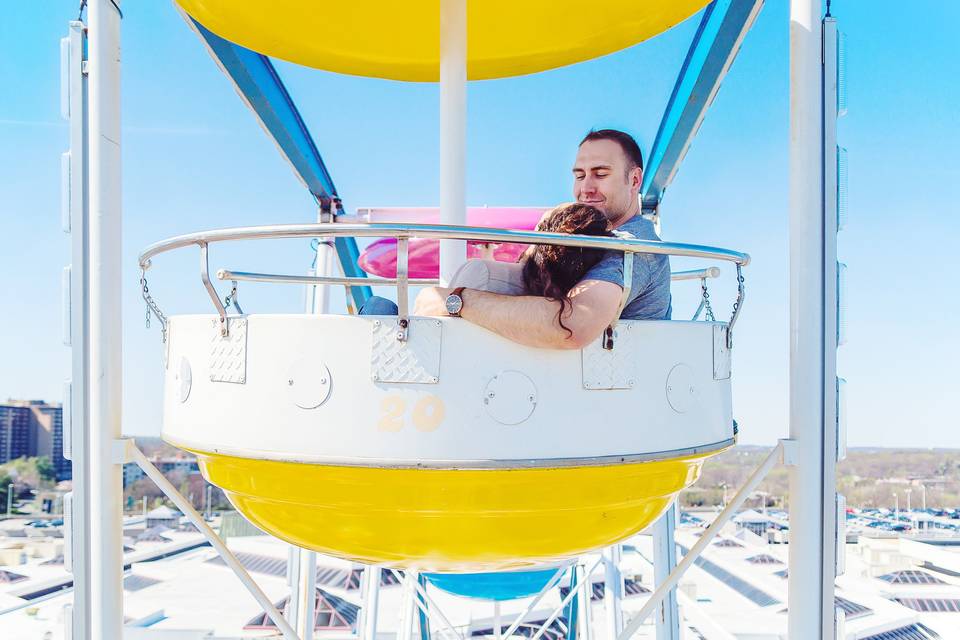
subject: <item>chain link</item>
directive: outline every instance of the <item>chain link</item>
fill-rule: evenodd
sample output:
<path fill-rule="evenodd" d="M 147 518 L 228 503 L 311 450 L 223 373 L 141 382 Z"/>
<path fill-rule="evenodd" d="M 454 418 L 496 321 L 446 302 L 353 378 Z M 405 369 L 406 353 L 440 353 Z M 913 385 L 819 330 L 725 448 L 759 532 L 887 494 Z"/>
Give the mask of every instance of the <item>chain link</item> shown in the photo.
<path fill-rule="evenodd" d="M 142 296 L 147 306 L 145 314 L 145 326 L 149 329 L 151 325 L 151 313 L 156 316 L 161 323 L 162 340 L 165 344 L 167 337 L 167 319 L 164 313 L 162 312 L 150 293 L 148 283 L 145 274 L 145 270 L 141 269 L 140 276 L 140 283 L 142 292 Z"/>
<path fill-rule="evenodd" d="M 232 305 L 236 310 L 238 314 L 243 315 L 243 311 L 238 302 L 238 282 L 233 279 L 231 292 L 224 298 L 224 308 L 229 309 Z"/>
<path fill-rule="evenodd" d="M 742 273 L 742 266 L 738 263 L 736 267 L 737 271 L 738 294 L 733 306 L 732 315 L 727 327 L 727 344 L 728 348 L 732 348 L 732 331 L 740 312 L 745 295 L 745 279 Z"/>
<path fill-rule="evenodd" d="M 705 313 L 705 320 L 713 323 L 715 319 L 710 300 L 710 296 L 707 285 L 707 278 L 701 278 L 701 283 L 703 306 Z"/>

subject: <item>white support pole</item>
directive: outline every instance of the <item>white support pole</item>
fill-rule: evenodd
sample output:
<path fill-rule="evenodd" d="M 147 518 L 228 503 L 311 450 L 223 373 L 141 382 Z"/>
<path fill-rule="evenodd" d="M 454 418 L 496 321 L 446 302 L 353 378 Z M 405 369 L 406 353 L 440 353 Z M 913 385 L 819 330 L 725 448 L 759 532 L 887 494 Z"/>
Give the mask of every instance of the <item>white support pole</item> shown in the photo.
<path fill-rule="evenodd" d="M 317 245 L 316 260 L 312 275 L 323 276 L 335 276 L 336 267 L 335 262 L 335 251 L 332 241 L 321 241 Z M 308 285 L 308 296 L 307 313 L 326 314 L 330 313 L 332 285 Z"/>
<path fill-rule="evenodd" d="M 827 416 L 833 411 L 827 387 L 835 387 L 835 376 L 828 376 L 827 370 L 835 370 L 835 338 L 828 334 L 827 309 L 835 309 L 835 300 L 827 301 L 825 263 L 835 259 L 836 226 L 825 228 L 824 160 L 823 41 L 819 0 L 791 0 L 790 29 L 790 393 L 789 434 L 797 443 L 797 465 L 789 470 L 790 504 L 790 530 L 788 594 L 788 635 L 792 638 L 821 638 L 832 640 L 835 636 L 833 593 L 834 578 L 835 496 L 833 473 L 835 463 L 834 442 L 828 438 L 836 429 Z M 829 247 L 832 243 L 834 250 L 831 259 Z"/>
<path fill-rule="evenodd" d="M 372 566 L 368 566 L 364 569 L 366 577 L 364 586 L 363 603 L 363 623 L 361 640 L 375 640 L 377 633 L 379 595 L 382 571 L 380 567 Z M 410 626 L 412 629 L 412 620 Z"/>
<path fill-rule="evenodd" d="M 585 565 L 578 565 L 573 568 L 578 572 L 579 581 L 581 607 L 580 620 L 581 627 L 580 636 L 580 640 L 592 640 L 593 635 L 592 620 L 593 616 L 592 607 L 592 597 L 593 593 L 591 572 L 587 572 Z"/>
<path fill-rule="evenodd" d="M 560 581 L 565 573 L 563 569 L 558 569 L 554 575 L 541 590 L 527 605 L 525 609 L 518 614 L 511 625 L 503 635 L 506 638 L 511 638 L 525 619 L 535 608 L 548 592 L 552 590 Z M 602 556 L 587 572 L 588 578 L 603 560 Z"/>
<path fill-rule="evenodd" d="M 623 582 L 620 570 L 620 544 L 609 547 L 603 550 L 602 554 L 605 571 L 604 602 L 605 606 L 605 615 L 608 637 L 615 640 L 619 636 L 623 627 L 622 597 L 623 589 Z"/>
<path fill-rule="evenodd" d="M 201 514 L 192 506 L 134 444 L 131 438 L 121 438 L 111 444 L 119 459 L 134 461 L 156 485 L 175 505 L 213 546 L 228 568 L 233 571 L 278 629 L 286 640 L 299 640 L 295 631 L 222 540 L 203 518 Z M 122 638 L 118 636 L 96 636 L 100 638 Z"/>
<path fill-rule="evenodd" d="M 291 581 L 291 617 L 302 640 L 312 640 L 315 624 L 317 555 L 313 550 L 296 548 L 288 556 L 288 563 L 295 563 L 296 567 L 290 567 Z M 331 287 L 327 285 L 307 285 L 307 296 L 305 306 L 305 314 L 325 314 L 329 312 L 330 294 Z M 319 276 L 332 276 L 333 248 L 331 242 L 320 240 L 317 246 L 313 274 Z M 317 223 L 327 222 L 327 216 L 321 210 L 317 216 Z"/>
<path fill-rule="evenodd" d="M 283 612 L 285 618 L 292 626 L 296 627 L 299 616 L 299 610 L 301 605 L 300 588 L 300 575 L 301 565 L 299 560 L 301 549 L 292 545 L 288 548 L 287 559 L 286 576 L 288 585 L 290 588 L 290 595 L 288 605 Z"/>
<path fill-rule="evenodd" d="M 456 640 L 465 640 L 463 635 L 458 631 L 429 595 L 427 591 L 427 581 L 421 580 L 421 576 L 418 571 L 413 577 L 415 612 L 419 609 L 432 621 L 439 620 L 438 628 L 442 630 L 448 630 Z"/>
<path fill-rule="evenodd" d="M 465 194 L 466 148 L 467 70 L 467 0 L 440 0 L 440 219 L 442 224 L 466 225 L 466 198 Z M 442 286 L 446 286 L 455 272 L 466 260 L 466 245 L 464 241 L 450 240 L 440 240 L 440 281 Z"/>
<path fill-rule="evenodd" d="M 414 638 L 413 627 L 414 621 L 418 625 L 421 639 L 429 639 L 431 631 L 430 625 L 435 624 L 438 630 L 438 637 L 443 638 L 445 633 L 449 632 L 455 640 L 464 640 L 449 623 L 444 622 L 445 618 L 439 610 L 433 610 L 437 608 L 426 600 L 426 590 L 427 581 L 422 574 L 417 573 L 413 578 L 411 593 L 410 622 L 409 629 L 410 637 Z M 402 579 L 396 570 L 391 570 L 397 578 Z M 407 584 L 406 580 L 402 578 L 403 584 Z"/>
<path fill-rule="evenodd" d="M 299 553 L 298 589 L 299 601 L 297 609 L 297 632 L 302 640 L 312 640 L 315 625 L 316 611 L 316 599 L 317 589 L 316 585 L 317 559 L 315 552 L 300 548 Z"/>
<path fill-rule="evenodd" d="M 318 242 L 315 259 L 315 263 L 312 275 L 323 276 L 334 276 L 336 254 L 333 240 L 329 238 L 325 239 L 320 238 Z M 329 314 L 332 285 L 306 285 L 307 295 L 306 313 L 321 314 Z M 331 214 L 320 209 L 317 213 L 317 223 L 330 223 L 332 218 Z"/>
<path fill-rule="evenodd" d="M 760 465 L 751 475 L 732 500 L 715 519 L 667 578 L 648 599 L 619 636 L 618 640 L 628 640 L 638 629 L 661 602 L 668 592 L 676 586 L 682 576 L 741 506 L 774 466 L 782 460 L 785 465 L 795 464 L 794 442 L 781 440 Z"/>
<path fill-rule="evenodd" d="M 91 479 L 89 484 L 91 591 L 91 638 L 121 638 L 123 625 L 122 556 L 122 465 L 113 457 L 113 443 L 121 434 L 122 370 L 122 297 L 120 107 L 120 50 L 121 18 L 118 0 L 90 0 L 88 7 L 90 271 L 89 275 L 90 341 L 89 403 L 91 426 L 89 457 Z"/>
<path fill-rule="evenodd" d="M 65 56 L 61 90 L 65 92 L 63 116 L 69 120 L 70 151 L 65 155 L 66 168 L 65 183 L 60 186 L 65 192 L 67 230 L 71 235 L 70 298 L 70 331 L 72 355 L 71 376 L 64 399 L 64 457 L 71 460 L 72 490 L 69 500 L 65 500 L 65 520 L 68 524 L 65 545 L 65 568 L 73 575 L 74 595 L 69 614 L 65 616 L 72 640 L 89 640 L 91 636 L 90 581 L 90 470 L 89 461 L 90 427 L 88 374 L 89 370 L 89 212 L 87 195 L 88 189 L 88 125 L 87 80 L 83 68 L 86 35 L 82 21 L 72 21 L 69 25 L 69 35 L 61 45 Z"/>
<path fill-rule="evenodd" d="M 417 609 L 417 592 L 415 586 L 417 580 L 415 571 L 408 570 L 403 577 L 400 600 L 399 621 L 399 626 L 397 634 L 397 640 L 412 640 L 412 632 L 413 618 Z"/>
<path fill-rule="evenodd" d="M 677 558 L 675 537 L 677 505 L 673 504 L 667 510 L 661 518 L 657 520 L 653 527 L 654 567 L 655 585 L 659 586 L 665 582 L 676 566 Z M 679 640 L 680 636 L 679 625 L 679 617 L 676 587 L 669 590 L 660 606 L 659 615 L 656 616 L 656 640 Z"/>

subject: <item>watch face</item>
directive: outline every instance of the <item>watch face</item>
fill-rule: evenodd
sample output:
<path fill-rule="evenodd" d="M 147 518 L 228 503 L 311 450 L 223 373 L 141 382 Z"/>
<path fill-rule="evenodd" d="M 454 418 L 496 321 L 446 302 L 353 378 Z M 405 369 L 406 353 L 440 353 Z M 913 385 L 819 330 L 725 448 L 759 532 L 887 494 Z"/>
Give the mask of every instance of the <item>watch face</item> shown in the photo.
<path fill-rule="evenodd" d="M 462 298 L 458 295 L 452 294 L 447 297 L 445 304 L 447 311 L 450 315 L 456 315 L 461 311 L 463 304 Z"/>

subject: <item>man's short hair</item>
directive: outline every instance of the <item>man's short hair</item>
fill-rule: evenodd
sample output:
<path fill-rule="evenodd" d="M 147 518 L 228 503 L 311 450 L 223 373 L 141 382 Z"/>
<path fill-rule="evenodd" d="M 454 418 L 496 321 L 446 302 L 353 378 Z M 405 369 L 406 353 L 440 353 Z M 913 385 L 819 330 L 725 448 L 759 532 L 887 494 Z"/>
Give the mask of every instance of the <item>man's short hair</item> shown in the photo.
<path fill-rule="evenodd" d="M 643 171 L 643 157 L 639 146 L 635 140 L 630 134 L 614 129 L 603 129 L 599 130 L 592 130 L 584 137 L 579 146 L 581 146 L 588 141 L 609 140 L 616 142 L 621 148 L 631 166 L 628 168 L 638 167 Z"/>

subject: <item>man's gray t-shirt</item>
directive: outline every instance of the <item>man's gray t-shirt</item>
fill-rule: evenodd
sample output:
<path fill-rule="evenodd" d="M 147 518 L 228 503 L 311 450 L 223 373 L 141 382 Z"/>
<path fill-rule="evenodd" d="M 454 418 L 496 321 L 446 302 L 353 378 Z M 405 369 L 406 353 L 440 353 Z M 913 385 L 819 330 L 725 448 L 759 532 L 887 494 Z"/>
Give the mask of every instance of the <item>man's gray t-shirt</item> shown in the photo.
<path fill-rule="evenodd" d="M 671 319 L 671 299 L 670 286 L 671 274 L 668 256 L 642 253 L 635 253 L 631 288 L 627 302 L 620 316 L 623 319 Z M 582 280 L 602 280 L 623 287 L 623 252 L 610 251 L 598 263 L 588 271 Z M 639 215 L 635 216 L 617 228 L 615 232 L 625 232 L 634 238 L 644 240 L 660 240 L 656 233 L 652 222 Z"/>

